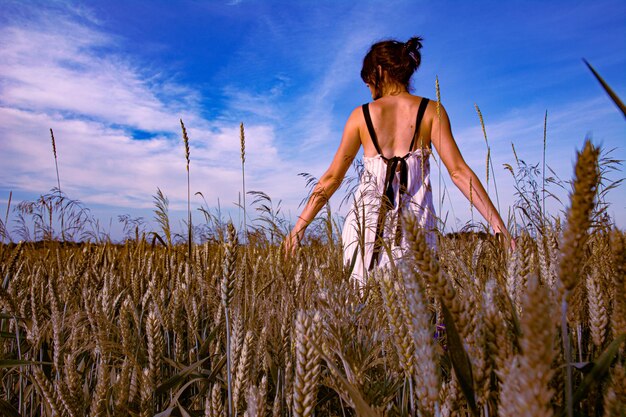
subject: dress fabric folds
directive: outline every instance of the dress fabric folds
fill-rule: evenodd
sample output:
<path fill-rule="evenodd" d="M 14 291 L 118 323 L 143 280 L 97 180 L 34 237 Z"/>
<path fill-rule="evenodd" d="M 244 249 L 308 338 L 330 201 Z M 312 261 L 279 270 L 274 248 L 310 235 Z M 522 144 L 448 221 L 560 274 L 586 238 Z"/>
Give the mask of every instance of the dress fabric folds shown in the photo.
<path fill-rule="evenodd" d="M 416 127 L 410 150 L 406 155 L 386 158 L 382 155 L 366 104 L 362 107 L 373 143 L 379 153 L 375 157 L 363 157 L 363 170 L 358 187 L 353 197 L 351 208 L 346 217 L 342 232 L 343 254 L 344 263 L 351 267 L 351 277 L 363 285 L 367 282 L 368 275 L 375 268 L 382 268 L 390 263 L 390 254 L 395 263 L 404 256 L 408 247 L 408 243 L 401 227 L 401 218 L 406 211 L 412 212 L 420 226 L 424 229 L 428 245 L 434 248 L 436 240 L 435 231 L 436 223 L 430 179 L 430 149 L 413 149 L 421 120 L 429 99 L 422 99 L 416 122 Z"/>

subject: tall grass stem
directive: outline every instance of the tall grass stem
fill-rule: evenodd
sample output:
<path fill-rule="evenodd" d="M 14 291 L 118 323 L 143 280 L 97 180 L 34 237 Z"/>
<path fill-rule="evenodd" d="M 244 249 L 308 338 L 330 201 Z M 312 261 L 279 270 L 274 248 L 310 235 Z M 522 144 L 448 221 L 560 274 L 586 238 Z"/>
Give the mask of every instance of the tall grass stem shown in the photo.
<path fill-rule="evenodd" d="M 242 180 L 242 192 L 243 198 L 242 202 L 243 208 L 243 233 L 245 245 L 243 249 L 243 260 L 244 270 L 243 268 L 244 281 L 245 283 L 247 276 L 247 250 L 246 248 L 248 243 L 247 224 L 246 197 L 245 174 L 245 136 L 244 125 L 242 121 L 240 124 L 240 140 L 241 154 Z"/>
<path fill-rule="evenodd" d="M 547 123 L 548 111 L 546 110 L 544 119 L 543 142 L 542 168 L 542 225 L 545 220 L 545 185 L 546 173 L 545 171 L 546 161 L 547 133 Z"/>
<path fill-rule="evenodd" d="M 441 121 L 441 103 L 440 86 L 438 76 L 436 76 L 436 95 L 437 99 L 436 108 L 437 119 L 440 125 Z M 442 180 L 441 173 L 441 166 L 439 166 L 438 173 L 438 215 L 441 216 L 442 203 L 441 192 L 441 184 Z M 440 128 L 439 133 L 437 138 L 438 144 L 437 148 L 440 149 L 441 139 Z"/>
<path fill-rule="evenodd" d="M 572 388 L 571 350 L 571 346 L 568 332 L 567 317 L 567 308 L 568 304 L 567 302 L 568 290 L 565 290 L 562 301 L 561 312 L 561 329 L 563 345 L 564 349 L 566 372 L 565 403 L 566 405 L 567 417 L 573 417 Z"/>
<path fill-rule="evenodd" d="M 60 178 L 58 166 L 58 162 L 56 144 L 54 135 L 52 127 L 50 130 L 51 139 L 53 154 L 55 162 L 56 173 L 58 190 L 59 198 L 61 198 L 62 193 L 60 183 Z M 61 232 L 62 240 L 65 241 L 64 226 L 64 215 L 63 206 L 61 203 Z M 52 237 L 52 229 L 50 233 Z M 52 223 L 51 226 L 52 228 Z"/>
<path fill-rule="evenodd" d="M 184 124 L 181 117 L 180 122 L 182 130 L 184 146 L 185 148 L 186 168 L 187 178 L 188 216 L 188 258 L 191 263 L 192 255 L 192 224 L 190 204 L 190 155 L 189 138 Z"/>
<path fill-rule="evenodd" d="M 489 193 L 489 168 L 491 167 L 492 174 L 494 186 L 494 190 L 496 194 L 496 200 L 498 212 L 501 212 L 499 201 L 499 197 L 493 165 L 490 154 L 490 148 L 487 135 L 485 126 L 483 116 L 477 104 L 475 104 L 475 108 L 478 114 L 481 125 L 482 130 L 487 148 L 486 178 L 487 182 L 486 185 L 487 193 Z"/>

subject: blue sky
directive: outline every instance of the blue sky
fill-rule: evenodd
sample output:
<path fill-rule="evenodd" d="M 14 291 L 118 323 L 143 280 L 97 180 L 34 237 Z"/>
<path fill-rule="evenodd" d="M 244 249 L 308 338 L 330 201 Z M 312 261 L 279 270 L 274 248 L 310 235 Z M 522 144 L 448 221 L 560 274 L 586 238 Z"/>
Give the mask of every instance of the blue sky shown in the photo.
<path fill-rule="evenodd" d="M 363 56 L 373 42 L 387 38 L 405 40 L 416 34 L 424 37 L 422 66 L 413 79 L 414 94 L 435 98 L 435 76 L 440 80 L 442 101 L 451 117 L 454 135 L 466 160 L 482 180 L 485 176 L 486 147 L 474 105 L 479 105 L 486 123 L 503 215 L 515 201 L 513 181 L 501 164 L 514 162 L 510 143 L 514 142 L 519 157 L 531 163 L 541 163 L 544 113 L 548 110 L 548 164 L 562 179 L 570 179 L 575 155 L 587 135 L 607 149 L 616 148 L 612 157 L 626 160 L 624 119 L 580 60 L 587 58 L 622 98 L 626 99 L 626 4 L 622 1 L 481 2 L 371 1 L 349 2 L 333 1 L 0 1 L 0 207 L 5 207 L 11 190 L 14 202 L 33 199 L 57 185 L 48 128 L 55 129 L 62 189 L 72 198 L 81 200 L 109 229 L 113 238 L 121 237 L 116 215 L 128 213 L 152 219 L 152 197 L 159 186 L 169 198 L 174 218 L 183 218 L 186 205 L 186 171 L 178 118 L 184 119 L 191 139 L 191 192 L 201 191 L 209 205 L 233 213 L 241 188 L 239 122 L 246 125 L 246 189 L 264 191 L 294 219 L 306 190 L 300 171 L 320 177 L 336 150 L 344 123 L 353 108 L 371 99 L 359 76 Z M 441 211 L 452 231 L 471 219 L 469 204 L 453 186 L 446 172 L 440 174 L 435 167 L 432 176 L 435 196 L 441 196 L 439 177 L 448 190 Z M 626 227 L 626 185 L 609 193 L 610 211 L 621 228 Z M 564 207 L 552 202 L 547 205 L 554 214 Z M 341 194 L 330 203 L 337 210 Z M 612 180 L 625 176 L 622 172 L 613 174 Z M 194 209 L 203 201 L 194 198 Z M 554 189 L 565 199 L 568 193 Z"/>

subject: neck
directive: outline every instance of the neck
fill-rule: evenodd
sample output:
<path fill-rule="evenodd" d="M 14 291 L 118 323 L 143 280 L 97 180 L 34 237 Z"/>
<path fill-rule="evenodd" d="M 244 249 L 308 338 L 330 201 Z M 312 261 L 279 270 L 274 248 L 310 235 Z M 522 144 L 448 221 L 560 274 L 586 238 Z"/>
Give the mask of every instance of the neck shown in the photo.
<path fill-rule="evenodd" d="M 381 97 L 390 96 L 396 96 L 401 94 L 408 93 L 408 91 L 406 87 L 402 85 L 398 84 L 387 84 L 382 86 Z"/>

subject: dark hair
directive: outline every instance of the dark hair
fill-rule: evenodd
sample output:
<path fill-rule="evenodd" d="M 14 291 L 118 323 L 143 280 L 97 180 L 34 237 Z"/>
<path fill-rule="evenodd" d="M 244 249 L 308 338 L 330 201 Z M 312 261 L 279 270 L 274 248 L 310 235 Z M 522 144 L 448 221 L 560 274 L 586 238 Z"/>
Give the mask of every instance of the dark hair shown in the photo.
<path fill-rule="evenodd" d="M 390 79 L 402 85 L 408 89 L 409 82 L 412 75 L 417 69 L 421 62 L 421 55 L 419 51 L 422 47 L 422 37 L 413 37 L 405 43 L 394 40 L 386 40 L 373 44 L 364 59 L 361 73 L 361 77 L 365 83 L 373 85 L 376 93 L 376 99 L 382 95 L 382 81 L 376 67 L 380 66 Z"/>

